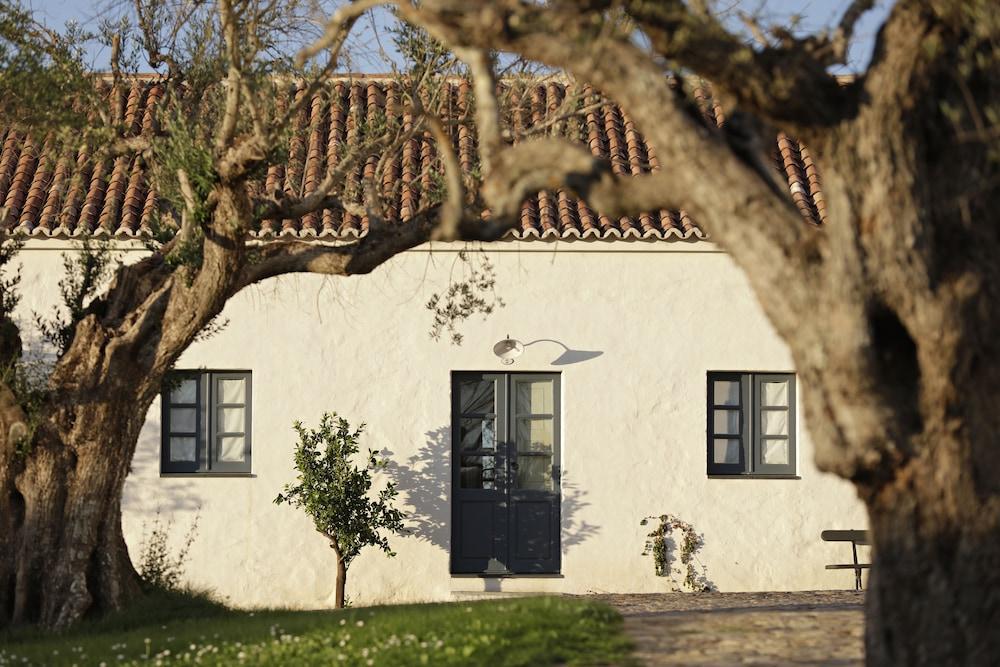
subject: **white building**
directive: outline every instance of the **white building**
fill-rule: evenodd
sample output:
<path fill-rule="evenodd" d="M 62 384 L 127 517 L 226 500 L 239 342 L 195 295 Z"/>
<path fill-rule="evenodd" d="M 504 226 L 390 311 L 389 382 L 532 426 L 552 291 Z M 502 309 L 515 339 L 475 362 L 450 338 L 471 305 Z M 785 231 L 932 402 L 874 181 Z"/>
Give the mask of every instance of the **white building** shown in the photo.
<path fill-rule="evenodd" d="M 190 347 L 176 367 L 188 377 L 151 407 L 125 490 L 123 523 L 133 556 L 157 515 L 170 522 L 177 542 L 198 516 L 198 529 L 187 559 L 186 578 L 241 605 L 328 606 L 333 600 L 335 559 L 304 513 L 272 502 L 294 475 L 292 420 L 315 424 L 326 410 L 369 425 L 362 444 L 387 453 L 412 533 L 391 539 L 396 559 L 368 550 L 351 566 L 347 593 L 355 604 L 451 599 L 474 592 L 657 592 L 672 588 L 642 553 L 649 526 L 639 525 L 643 517 L 670 513 L 692 524 L 705 540 L 699 556 L 708 579 L 721 591 L 851 588 L 854 573 L 823 569 L 829 563 L 850 562 L 849 546 L 821 542 L 822 529 L 865 527 L 866 515 L 850 484 L 816 470 L 800 395 L 788 349 L 769 324 L 741 271 L 685 217 L 665 212 L 638 220 L 601 221 L 557 192 L 526 204 L 525 225 L 509 239 L 471 253 L 473 265 L 490 262 L 504 307 L 463 324 L 461 346 L 431 339 L 427 300 L 469 268 L 457 255 L 464 245 L 426 245 L 398 256 L 368 276 L 345 279 L 307 275 L 285 276 L 243 291 L 225 307 L 223 331 Z M 72 252 L 80 230 L 107 228 L 127 262 L 147 252 L 130 237 L 142 228 L 143 202 L 130 181 L 116 194 L 112 168 L 103 192 L 88 190 L 78 228 L 63 227 L 43 160 L 35 158 L 31 172 L 3 196 L 17 205 L 17 224 L 33 238 L 22 251 L 25 321 L 57 304 L 62 252 Z M 618 111 L 589 126 L 603 151 L 621 149 L 624 165 L 656 162 Z M 293 238 L 364 233 L 359 220 L 326 225 L 325 216 L 283 232 Z M 796 152 L 785 160 L 793 190 L 807 174 L 801 148 L 782 140 Z M 494 353 L 494 344 L 509 337 L 523 343 L 523 353 L 507 366 Z"/>

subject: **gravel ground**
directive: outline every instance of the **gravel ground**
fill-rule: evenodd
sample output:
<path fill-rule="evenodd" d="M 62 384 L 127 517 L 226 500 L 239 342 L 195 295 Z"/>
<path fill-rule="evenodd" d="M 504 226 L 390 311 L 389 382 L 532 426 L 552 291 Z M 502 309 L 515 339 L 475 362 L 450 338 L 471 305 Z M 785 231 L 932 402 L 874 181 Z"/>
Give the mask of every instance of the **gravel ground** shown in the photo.
<path fill-rule="evenodd" d="M 636 643 L 636 656 L 642 663 L 653 667 L 679 665 L 863 665 L 863 593 L 852 591 L 816 591 L 812 592 L 725 593 L 686 594 L 678 593 L 592 596 L 613 605 L 624 617 L 626 630 Z"/>

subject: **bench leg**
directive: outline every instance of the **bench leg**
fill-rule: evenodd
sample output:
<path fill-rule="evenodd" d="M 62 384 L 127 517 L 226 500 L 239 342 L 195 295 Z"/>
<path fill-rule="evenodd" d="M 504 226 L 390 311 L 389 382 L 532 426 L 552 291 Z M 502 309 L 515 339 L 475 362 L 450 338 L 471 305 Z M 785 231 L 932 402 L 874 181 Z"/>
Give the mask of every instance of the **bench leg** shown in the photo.
<path fill-rule="evenodd" d="M 858 565 L 857 545 L 856 542 L 852 541 L 852 552 L 855 569 L 856 583 L 855 581 L 856 586 L 855 590 L 859 591 L 863 590 L 862 585 L 861 572 L 861 568 L 857 567 Z"/>

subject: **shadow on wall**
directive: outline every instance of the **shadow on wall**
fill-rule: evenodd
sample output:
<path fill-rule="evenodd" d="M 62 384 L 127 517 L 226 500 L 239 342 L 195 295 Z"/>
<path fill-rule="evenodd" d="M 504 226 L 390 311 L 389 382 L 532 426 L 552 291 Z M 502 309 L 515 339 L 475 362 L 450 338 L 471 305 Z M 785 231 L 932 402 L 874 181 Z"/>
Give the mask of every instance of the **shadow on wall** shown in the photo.
<path fill-rule="evenodd" d="M 563 352 L 556 358 L 550 362 L 551 365 L 558 366 L 570 365 L 587 361 L 603 355 L 603 351 L 591 350 L 581 350 L 573 349 L 561 342 L 553 339 L 538 339 L 523 344 L 526 347 L 540 343 L 552 343 L 563 348 Z"/>
<path fill-rule="evenodd" d="M 388 459 L 387 473 L 397 484 L 400 491 L 406 494 L 406 500 L 413 507 L 407 518 L 407 527 L 417 539 L 428 542 L 448 552 L 450 541 L 450 496 L 451 490 L 450 467 L 450 428 L 442 427 L 425 433 L 426 441 L 415 454 L 409 457 L 405 464 L 394 460 L 392 451 L 384 450 L 380 453 Z"/>
<path fill-rule="evenodd" d="M 158 407 L 153 407 L 150 411 L 146 422 L 141 431 L 127 480 L 123 500 L 123 511 L 132 515 L 139 515 L 145 520 L 154 518 L 158 513 L 170 517 L 174 512 L 198 511 L 202 504 L 196 494 L 195 479 L 183 477 L 160 478 L 161 426 L 160 411 Z"/>
<path fill-rule="evenodd" d="M 407 527 L 417 539 L 428 542 L 448 552 L 450 548 L 451 513 L 451 440 L 449 427 L 441 427 L 425 433 L 426 441 L 417 452 L 403 463 L 394 460 L 392 451 L 384 450 L 380 453 L 389 460 L 386 472 L 397 484 L 400 491 L 406 494 L 406 500 L 413 508 L 407 516 Z M 586 494 L 568 476 L 564 469 L 561 484 L 561 544 L 563 549 L 580 544 L 599 532 L 599 528 L 580 517 L 581 511 L 591 504 L 584 499 Z"/>

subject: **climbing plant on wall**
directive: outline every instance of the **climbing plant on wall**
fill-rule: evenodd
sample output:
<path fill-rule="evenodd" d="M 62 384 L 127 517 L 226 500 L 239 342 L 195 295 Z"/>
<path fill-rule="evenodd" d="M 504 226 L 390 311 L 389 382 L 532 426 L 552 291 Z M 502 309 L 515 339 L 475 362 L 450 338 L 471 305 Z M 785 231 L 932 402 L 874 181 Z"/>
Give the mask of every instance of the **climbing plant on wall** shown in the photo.
<path fill-rule="evenodd" d="M 702 592 L 714 590 L 714 585 L 707 577 L 706 567 L 697 556 L 704 544 L 703 536 L 698 533 L 691 524 L 669 513 L 657 516 L 647 516 L 639 524 L 645 526 L 655 521 L 657 526 L 647 535 L 643 556 L 649 555 L 653 557 L 656 576 L 669 577 L 675 590 L 686 590 L 694 592 Z"/>

